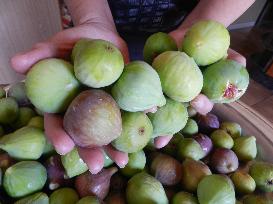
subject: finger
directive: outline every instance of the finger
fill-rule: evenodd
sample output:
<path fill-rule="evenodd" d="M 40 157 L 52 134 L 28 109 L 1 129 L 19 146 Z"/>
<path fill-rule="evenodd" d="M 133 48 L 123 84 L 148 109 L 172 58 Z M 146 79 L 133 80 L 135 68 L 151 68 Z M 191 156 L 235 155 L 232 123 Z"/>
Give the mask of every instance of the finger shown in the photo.
<path fill-rule="evenodd" d="M 83 148 L 79 147 L 78 150 L 80 156 L 84 161 L 87 165 L 89 169 L 89 170 L 92 174 L 96 174 L 101 171 L 102 167 L 103 169 L 104 161 L 104 157 L 101 149 L 99 148 Z"/>
<path fill-rule="evenodd" d="M 46 113 L 44 116 L 45 133 L 47 137 L 50 141 L 54 147 L 58 154 L 62 155 L 66 154 L 71 151 L 74 147 L 74 143 L 67 133 L 64 131 L 63 126 L 63 120 L 61 117 L 54 114 L 50 114 Z"/>
<path fill-rule="evenodd" d="M 128 158 L 128 154 L 117 150 L 113 147 L 111 146 L 113 145 L 106 145 L 108 146 L 104 146 L 104 149 L 107 154 L 120 168 L 124 168 L 126 164 L 127 164 L 129 159 Z"/>
<path fill-rule="evenodd" d="M 167 145 L 172 138 L 174 136 L 159 136 L 158 138 L 157 136 L 154 140 L 154 144 L 157 149 L 163 148 L 163 147 Z"/>
<path fill-rule="evenodd" d="M 190 102 L 191 106 L 199 113 L 202 115 L 205 115 L 210 112 L 213 108 L 213 104 L 208 98 L 208 97 L 203 94 L 200 94 Z"/>
<path fill-rule="evenodd" d="M 228 51 L 228 57 L 226 58 L 236 61 L 244 66 L 246 66 L 246 58 L 239 53 L 234 50 L 233 50 L 229 48 Z"/>

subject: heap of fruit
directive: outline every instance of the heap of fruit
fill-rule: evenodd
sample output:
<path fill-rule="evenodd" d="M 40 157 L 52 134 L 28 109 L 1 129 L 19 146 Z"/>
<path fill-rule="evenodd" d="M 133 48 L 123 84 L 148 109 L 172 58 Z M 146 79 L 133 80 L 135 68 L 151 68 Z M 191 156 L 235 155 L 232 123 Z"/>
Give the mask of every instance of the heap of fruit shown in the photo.
<path fill-rule="evenodd" d="M 245 67 L 234 61 L 226 59 L 230 40 L 229 33 L 223 25 L 213 21 L 201 21 L 192 26 L 186 34 L 180 52 L 171 36 L 163 33 L 156 33 L 148 38 L 144 47 L 144 61 L 134 61 L 124 66 L 122 55 L 112 43 L 101 40 L 82 39 L 75 44 L 72 52 L 71 63 L 60 59 L 44 59 L 35 64 L 27 74 L 25 83 L 18 83 L 5 90 L 0 89 L 0 203 L 33 204 L 97 204 L 101 203 L 156 204 L 198 204 L 273 203 L 269 196 L 263 192 L 273 192 L 273 164 L 256 160 L 257 150 L 256 140 L 254 136 L 243 135 L 239 124 L 232 122 L 219 122 L 217 116 L 211 113 L 204 115 L 199 113 L 190 105 L 201 92 L 215 103 L 227 103 L 239 99 L 245 92 L 249 81 L 249 77 Z M 59 114 L 64 117 L 63 124 L 64 129 L 77 146 L 87 148 L 99 147 L 110 144 L 118 150 L 129 153 L 129 163 L 123 168 L 117 168 L 104 152 L 104 168 L 96 175 L 91 174 L 75 148 L 66 155 L 58 155 L 45 136 L 43 120 L 43 112 Z M 154 149 L 154 139 L 161 136 L 173 136 L 168 145 L 161 149 Z"/>

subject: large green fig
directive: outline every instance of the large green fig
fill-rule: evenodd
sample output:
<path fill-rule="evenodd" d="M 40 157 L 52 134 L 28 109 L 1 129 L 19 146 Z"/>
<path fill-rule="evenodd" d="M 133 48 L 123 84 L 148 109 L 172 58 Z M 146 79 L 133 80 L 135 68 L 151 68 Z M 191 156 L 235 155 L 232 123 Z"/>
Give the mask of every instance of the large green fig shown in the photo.
<path fill-rule="evenodd" d="M 166 101 L 166 105 L 165 105 L 161 107 L 154 113 L 149 113 L 148 115 L 153 125 L 153 138 L 160 136 L 169 135 L 173 135 L 181 130 L 186 124 L 188 119 L 188 115 L 187 110 L 183 104 L 178 102 L 171 99 L 167 99 Z"/>
<path fill-rule="evenodd" d="M 69 106 L 65 114 L 63 123 L 65 131 L 66 131 L 78 146 L 85 147 L 93 147 L 107 145 L 113 140 L 120 136 L 122 127 L 122 123 L 121 118 L 119 107 L 111 96 L 105 92 L 101 90 L 94 90 L 87 90 L 80 93 L 72 102 Z"/>
<path fill-rule="evenodd" d="M 228 177 L 222 176 L 224 175 L 220 175 L 212 174 L 214 175 L 209 175 L 203 178 L 199 184 L 198 185 L 197 191 L 198 199 L 200 204 L 235 204 L 236 200 L 235 196 L 235 192 L 231 182 Z"/>
<path fill-rule="evenodd" d="M 88 169 L 87 165 L 84 162 L 80 157 L 76 148 L 74 148 L 74 149 L 65 155 L 62 155 L 61 158 L 62 163 L 68 177 L 71 178 L 75 176 L 79 175 L 87 171 Z"/>
<path fill-rule="evenodd" d="M 197 199 L 194 195 L 187 192 L 185 192 L 181 191 L 181 192 L 176 193 L 174 196 L 172 200 L 172 204 L 198 204 L 198 200 Z"/>
<path fill-rule="evenodd" d="M 15 164 L 7 169 L 4 175 L 3 184 L 5 190 L 8 194 L 9 196 L 14 197 L 20 197 L 31 194 L 32 193 L 41 189 L 42 189 L 47 179 L 47 173 L 45 167 L 38 162 L 34 161 L 23 161 Z"/>
<path fill-rule="evenodd" d="M 26 91 L 25 83 L 23 82 L 17 82 L 19 83 L 12 84 L 10 88 L 8 89 L 8 93 L 6 94 L 10 97 L 13 97 L 18 103 L 21 106 L 29 105 L 30 103 L 29 99 L 27 98 Z"/>
<path fill-rule="evenodd" d="M 51 204 L 76 204 L 79 199 L 79 197 L 77 193 L 74 189 L 70 188 L 61 188 L 56 190 L 50 195 L 49 199 L 50 203 Z"/>
<path fill-rule="evenodd" d="M 15 202 L 14 204 L 49 204 L 49 199 L 47 195 L 48 194 L 46 194 L 42 192 L 39 192 L 34 194 L 21 199 Z"/>
<path fill-rule="evenodd" d="M 124 112 L 122 115 L 122 132 L 120 136 L 112 142 L 112 145 L 117 149 L 124 152 L 131 153 L 137 152 L 141 150 L 147 145 L 151 138 L 153 130 L 153 127 L 151 122 L 146 114 L 139 112 L 131 113 L 133 112 Z"/>
<path fill-rule="evenodd" d="M 120 51 L 111 43 L 100 39 L 92 40 L 83 39 L 84 42 L 78 41 L 75 46 L 75 51 L 73 48 L 73 54 L 74 68 L 75 74 L 78 80 L 82 83 L 90 87 L 97 88 L 104 87 L 112 84 L 118 79 L 122 72 L 124 67 L 124 63 L 122 55 Z"/>
<path fill-rule="evenodd" d="M 204 20 L 196 23 L 188 30 L 183 40 L 182 46 L 182 50 L 194 59 L 198 65 L 205 66 L 213 63 L 219 60 L 227 55 L 227 51 L 229 47 L 230 43 L 230 36 L 228 30 L 220 23 L 215 21 L 209 20 Z"/>
<path fill-rule="evenodd" d="M 168 200 L 165 192 L 163 187 L 161 183 L 153 177 L 148 174 L 144 172 L 134 175 L 128 182 L 128 183 L 126 191 L 126 195 L 128 204 L 138 204 L 142 203 L 149 204 L 168 204 Z"/>
<path fill-rule="evenodd" d="M 2 149 L 6 151 L 10 156 L 15 158 L 18 159 L 33 160 L 37 159 L 42 155 L 45 144 L 45 137 L 43 131 L 37 128 L 26 126 L 14 132 L 4 136 L 0 139 L 0 149 Z"/>
<path fill-rule="evenodd" d="M 234 142 L 233 150 L 236 154 L 237 156 L 240 161 L 247 161 L 255 159 L 256 155 L 257 155 L 257 151 L 256 138 L 253 136 L 243 136 L 235 139 Z"/>
<path fill-rule="evenodd" d="M 147 63 L 152 64 L 154 58 L 160 54 L 166 51 L 175 51 L 178 49 L 175 41 L 171 36 L 167 34 L 162 32 L 157 32 L 159 33 L 155 33 L 148 37 L 148 38 L 145 43 L 143 51 L 143 55 L 144 59 Z"/>
<path fill-rule="evenodd" d="M 119 105 L 121 109 L 132 112 L 143 111 L 152 108 L 156 106 L 161 106 L 165 105 L 166 101 L 162 91 L 160 79 L 158 75 L 154 69 L 148 64 L 144 62 L 140 61 L 135 61 L 126 65 L 124 70 L 121 76 L 112 89 L 112 94 L 115 99 Z"/>
<path fill-rule="evenodd" d="M 144 151 L 141 150 L 141 151 L 130 154 L 129 155 L 129 161 L 125 167 L 121 169 L 121 173 L 126 176 L 129 177 L 130 177 L 141 171 L 145 168 L 146 161 L 146 157 Z"/>
<path fill-rule="evenodd" d="M 248 86 L 249 82 L 249 75 L 246 68 L 242 65 L 235 61 L 231 60 L 222 60 L 206 68 L 203 73 L 204 79 L 204 85 L 202 91 L 212 102 L 219 103 L 227 103 L 232 102 L 240 98 L 245 92 Z"/>
<path fill-rule="evenodd" d="M 44 112 L 53 113 L 57 113 L 65 111 L 67 107 L 76 95 L 78 93 L 80 84 L 76 79 L 73 73 L 73 66 L 69 63 L 63 60 L 59 59 L 51 58 L 53 59 L 45 59 L 40 61 L 34 65 L 28 73 L 26 77 L 26 83 L 25 81 L 27 95 L 30 100 L 35 107 Z"/>
<path fill-rule="evenodd" d="M 153 61 L 153 66 L 158 73 L 162 84 L 162 88 L 164 93 L 169 97 L 174 100 L 181 102 L 188 102 L 195 98 L 201 91 L 203 84 L 203 76 L 200 70 L 196 64 L 193 59 L 186 55 L 185 53 L 177 51 L 166 51 L 155 58 L 154 63 Z"/>
<path fill-rule="evenodd" d="M 19 113 L 17 118 L 11 125 L 14 129 L 18 129 L 27 125 L 30 120 L 34 115 L 35 117 L 35 113 L 31 108 L 27 107 L 21 107 L 20 109 L 19 107 L 19 112 L 17 113 Z"/>
<path fill-rule="evenodd" d="M 19 110 L 17 102 L 12 98 L 8 97 L 9 98 L 1 98 L 0 101 L 0 124 L 10 124 L 15 121 L 18 115 Z"/>

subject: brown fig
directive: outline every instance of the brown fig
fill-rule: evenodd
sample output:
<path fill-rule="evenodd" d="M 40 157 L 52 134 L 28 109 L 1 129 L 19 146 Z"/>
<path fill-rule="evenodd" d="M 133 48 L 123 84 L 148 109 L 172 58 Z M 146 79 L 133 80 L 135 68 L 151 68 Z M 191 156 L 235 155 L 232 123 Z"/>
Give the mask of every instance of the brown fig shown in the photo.
<path fill-rule="evenodd" d="M 95 175 L 91 174 L 89 171 L 82 174 L 77 177 L 75 181 L 75 186 L 81 198 L 82 197 L 92 195 L 96 196 L 100 199 L 103 200 L 107 195 L 109 191 L 110 183 L 111 176 L 119 170 L 116 167 L 112 167 L 107 169 L 103 169 L 102 171 Z"/>
<path fill-rule="evenodd" d="M 65 114 L 63 124 L 64 122 L 64 129 L 70 136 L 77 145 L 83 147 L 93 147 L 106 145 L 118 137 L 121 133 L 122 127 L 120 110 L 118 106 L 112 97 L 107 93 L 101 90 L 86 90 L 79 94 L 72 102 L 68 108 Z"/>
<path fill-rule="evenodd" d="M 210 133 L 219 128 L 219 121 L 217 116 L 213 114 L 209 113 L 206 115 L 200 115 L 200 113 L 197 117 L 197 120 L 196 120 L 199 127 L 199 132 L 206 134 L 210 134 Z"/>

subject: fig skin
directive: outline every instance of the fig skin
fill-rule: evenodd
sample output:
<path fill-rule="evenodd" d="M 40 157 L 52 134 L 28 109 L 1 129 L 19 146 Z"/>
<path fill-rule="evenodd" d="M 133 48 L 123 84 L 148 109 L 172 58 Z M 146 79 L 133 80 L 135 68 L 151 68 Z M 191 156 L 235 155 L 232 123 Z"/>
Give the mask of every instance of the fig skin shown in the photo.
<path fill-rule="evenodd" d="M 200 145 L 197 141 L 192 138 L 183 138 L 179 143 L 178 147 L 178 151 L 177 151 L 179 159 L 191 158 L 189 159 L 199 160 L 205 157 L 205 153 Z"/>
<path fill-rule="evenodd" d="M 129 155 L 129 161 L 125 167 L 120 170 L 122 174 L 128 177 L 131 177 L 137 173 L 141 172 L 145 167 L 146 161 L 146 157 L 144 151 L 141 150 L 141 151 L 130 154 Z"/>
<path fill-rule="evenodd" d="M 238 159 L 236 155 L 232 150 L 223 148 L 218 148 L 216 149 L 215 149 L 211 156 L 210 161 L 210 163 L 211 167 L 219 173 L 221 174 L 225 174 L 233 172 L 238 169 L 239 165 L 239 163 Z"/>
<path fill-rule="evenodd" d="M 0 101 L 0 124 L 4 124 L 4 125 L 8 124 L 12 124 L 17 118 L 19 112 L 19 108 L 17 103 L 14 98 L 8 97 L 6 98 L 1 98 Z"/>
<path fill-rule="evenodd" d="M 195 120 L 194 120 L 190 118 L 189 118 L 185 126 L 184 127 L 181 132 L 183 133 L 181 134 L 188 135 L 193 135 L 198 133 L 198 126 Z"/>
<path fill-rule="evenodd" d="M 241 136 L 241 132 L 242 132 L 241 126 L 237 123 L 233 122 L 230 122 L 226 121 L 227 122 L 222 122 L 220 125 L 220 129 L 224 130 L 234 139 Z"/>
<path fill-rule="evenodd" d="M 186 192 L 180 191 L 182 192 L 177 192 L 179 193 L 175 194 L 172 200 L 172 204 L 198 204 L 198 200 L 197 199 L 194 195 L 187 192 Z"/>
<path fill-rule="evenodd" d="M 256 185 L 256 184 L 253 178 L 248 174 L 242 171 L 236 171 L 231 175 L 231 179 L 235 187 L 236 193 L 241 194 L 249 194 L 255 191 Z"/>
<path fill-rule="evenodd" d="M 164 185 L 167 186 L 172 186 L 177 184 L 180 182 L 182 174 L 182 166 L 179 161 L 168 155 L 160 153 L 156 153 L 151 162 L 150 168 L 152 175 Z"/>
<path fill-rule="evenodd" d="M 32 117 L 29 121 L 27 125 L 28 126 L 39 128 L 43 130 L 44 130 L 44 118 L 40 116 L 34 116 L 36 117 Z"/>
<path fill-rule="evenodd" d="M 215 147 L 222 148 L 231 149 L 233 147 L 234 143 L 233 139 L 232 138 L 226 131 L 219 129 L 214 131 L 213 131 L 211 135 L 211 138 Z"/>
<path fill-rule="evenodd" d="M 213 145 L 211 139 L 206 135 L 200 133 L 198 134 L 193 136 L 193 139 L 198 142 L 202 149 L 205 153 L 205 156 L 207 156 L 211 151 L 213 147 Z"/>
<path fill-rule="evenodd" d="M 78 146 L 91 148 L 106 145 L 115 139 L 120 136 L 122 128 L 121 117 L 120 111 L 117 104 L 111 96 L 105 92 L 101 90 L 87 90 L 80 93 L 72 102 L 69 106 L 64 116 L 63 126 L 65 130 L 68 134 Z"/>
<path fill-rule="evenodd" d="M 217 116 L 211 113 L 206 114 L 205 116 L 198 114 L 196 120 L 199 128 L 199 132 L 209 135 L 214 131 L 214 130 L 219 129 L 219 121 Z"/>
<path fill-rule="evenodd" d="M 253 136 L 241 136 L 243 137 L 239 137 L 234 140 L 234 145 L 232 149 L 236 154 L 238 157 L 240 161 L 248 161 L 252 160 L 256 158 L 257 152 L 256 138 Z"/>
<path fill-rule="evenodd" d="M 70 188 L 61 188 L 57 190 L 56 190 L 50 195 L 49 199 L 49 203 L 52 204 L 75 204 L 79 199 L 79 197 L 77 193 L 74 189 Z"/>
<path fill-rule="evenodd" d="M 11 125 L 14 129 L 18 129 L 23 127 L 27 125 L 31 118 L 35 116 L 35 113 L 31 108 L 27 107 L 23 107 L 19 108 L 19 110 L 17 118 Z"/>

